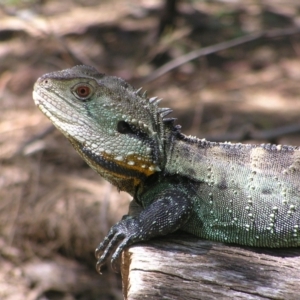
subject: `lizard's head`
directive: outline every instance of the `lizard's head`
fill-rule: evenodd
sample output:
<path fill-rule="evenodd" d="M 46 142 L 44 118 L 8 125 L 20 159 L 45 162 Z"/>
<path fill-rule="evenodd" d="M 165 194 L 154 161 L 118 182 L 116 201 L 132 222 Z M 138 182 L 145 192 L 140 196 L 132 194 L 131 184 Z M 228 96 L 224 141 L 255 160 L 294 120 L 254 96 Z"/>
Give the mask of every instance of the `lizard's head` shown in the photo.
<path fill-rule="evenodd" d="M 136 90 L 122 79 L 98 73 L 96 69 L 86 66 L 77 66 L 70 69 L 46 74 L 38 79 L 34 87 L 33 97 L 37 106 L 70 141 L 74 147 L 89 165 L 114 184 L 122 188 L 122 185 L 118 184 L 122 180 L 132 180 L 134 185 L 138 185 L 142 180 L 163 168 L 163 153 L 165 133 L 164 128 L 169 119 L 163 119 L 172 110 L 157 107 L 157 98 L 147 99 L 145 95 L 140 95 L 140 90 Z"/>

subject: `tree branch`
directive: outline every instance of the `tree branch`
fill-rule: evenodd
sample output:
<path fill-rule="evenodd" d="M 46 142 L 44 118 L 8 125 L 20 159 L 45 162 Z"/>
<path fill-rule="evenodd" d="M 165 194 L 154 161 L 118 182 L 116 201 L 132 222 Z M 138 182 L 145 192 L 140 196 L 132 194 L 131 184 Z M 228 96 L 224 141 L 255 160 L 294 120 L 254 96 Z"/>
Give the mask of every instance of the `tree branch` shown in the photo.
<path fill-rule="evenodd" d="M 261 38 L 272 38 L 279 37 L 296 34 L 300 33 L 300 27 L 291 27 L 293 28 L 280 29 L 276 29 L 264 31 L 247 35 L 227 41 L 206 47 L 196 50 L 174 59 L 157 69 L 149 75 L 142 80 L 142 84 L 148 83 L 160 77 L 170 71 L 188 62 L 200 57 L 204 56 L 237 46 L 257 40 Z"/>

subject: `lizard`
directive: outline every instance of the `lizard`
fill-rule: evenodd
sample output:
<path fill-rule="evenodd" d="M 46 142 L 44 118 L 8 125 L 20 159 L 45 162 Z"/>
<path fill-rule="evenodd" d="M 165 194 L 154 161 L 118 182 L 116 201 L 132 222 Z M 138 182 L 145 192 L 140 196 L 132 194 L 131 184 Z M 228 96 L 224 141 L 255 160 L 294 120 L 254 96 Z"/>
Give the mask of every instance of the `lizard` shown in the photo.
<path fill-rule="evenodd" d="M 300 246 L 300 148 L 295 146 L 266 144 L 248 144 L 224 142 L 213 142 L 182 134 L 180 125 L 176 125 L 176 119 L 169 116 L 172 110 L 158 105 L 161 99 L 150 97 L 140 89 L 136 89 L 120 78 L 99 73 L 94 67 L 81 65 L 72 68 L 43 75 L 34 85 L 33 96 L 36 105 L 65 136 L 88 165 L 120 190 L 125 191 L 142 207 L 142 211 L 136 216 L 125 215 L 117 224 L 113 225 L 104 239 L 95 250 L 97 260 L 96 269 L 100 274 L 103 265 L 111 258 L 111 263 L 114 269 L 123 250 L 130 245 L 181 230 L 205 239 L 248 246 L 276 248 Z"/>

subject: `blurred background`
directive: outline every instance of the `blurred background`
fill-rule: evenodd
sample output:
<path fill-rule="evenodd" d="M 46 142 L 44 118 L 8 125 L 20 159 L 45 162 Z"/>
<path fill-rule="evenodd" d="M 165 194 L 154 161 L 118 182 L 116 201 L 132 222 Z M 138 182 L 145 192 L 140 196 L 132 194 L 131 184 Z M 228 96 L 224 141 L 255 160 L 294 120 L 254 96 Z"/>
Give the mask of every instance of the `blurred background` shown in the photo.
<path fill-rule="evenodd" d="M 31 95 L 34 82 L 42 74 L 80 64 L 92 65 L 101 72 L 122 77 L 137 88 L 143 86 L 149 95 L 163 98 L 162 106 L 173 108 L 183 133 L 218 141 L 228 140 L 251 143 L 274 143 L 300 145 L 300 83 L 300 2 L 296 0 L 221 0 L 217 1 L 185 0 L 80 0 L 76 1 L 40 0 L 0 0 L 0 299 L 52 300 L 95 299 L 122 299 L 120 275 L 112 272 L 109 265 L 103 269 L 104 276 L 98 275 L 95 270 L 94 250 L 112 224 L 116 223 L 127 211 L 130 198 L 126 193 L 120 193 L 87 167 L 66 140 L 50 123 L 34 105 Z"/>

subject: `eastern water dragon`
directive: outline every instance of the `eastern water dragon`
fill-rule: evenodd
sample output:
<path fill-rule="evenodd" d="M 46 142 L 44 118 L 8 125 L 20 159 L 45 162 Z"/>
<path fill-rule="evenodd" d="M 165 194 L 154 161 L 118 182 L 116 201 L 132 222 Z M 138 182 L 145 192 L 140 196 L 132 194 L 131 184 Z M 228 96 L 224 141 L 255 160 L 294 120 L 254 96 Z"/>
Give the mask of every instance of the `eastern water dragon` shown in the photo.
<path fill-rule="evenodd" d="M 96 249 L 97 267 L 98 272 L 112 253 L 113 266 L 124 248 L 134 243 L 170 233 L 179 229 L 193 234 L 204 239 L 250 246 L 279 248 L 300 246 L 300 151 L 298 147 L 266 144 L 257 145 L 211 142 L 182 134 L 179 126 L 174 124 L 174 119 L 166 117 L 172 109 L 158 107 L 159 99 L 155 97 L 150 98 L 121 79 L 113 76 L 107 76 L 88 66 L 77 66 L 70 69 L 46 74 L 38 79 L 34 87 L 33 97 L 36 105 L 68 139 L 88 165 L 120 190 L 128 192 L 144 210 L 136 217 L 126 216 L 110 229 L 109 233 Z"/>

